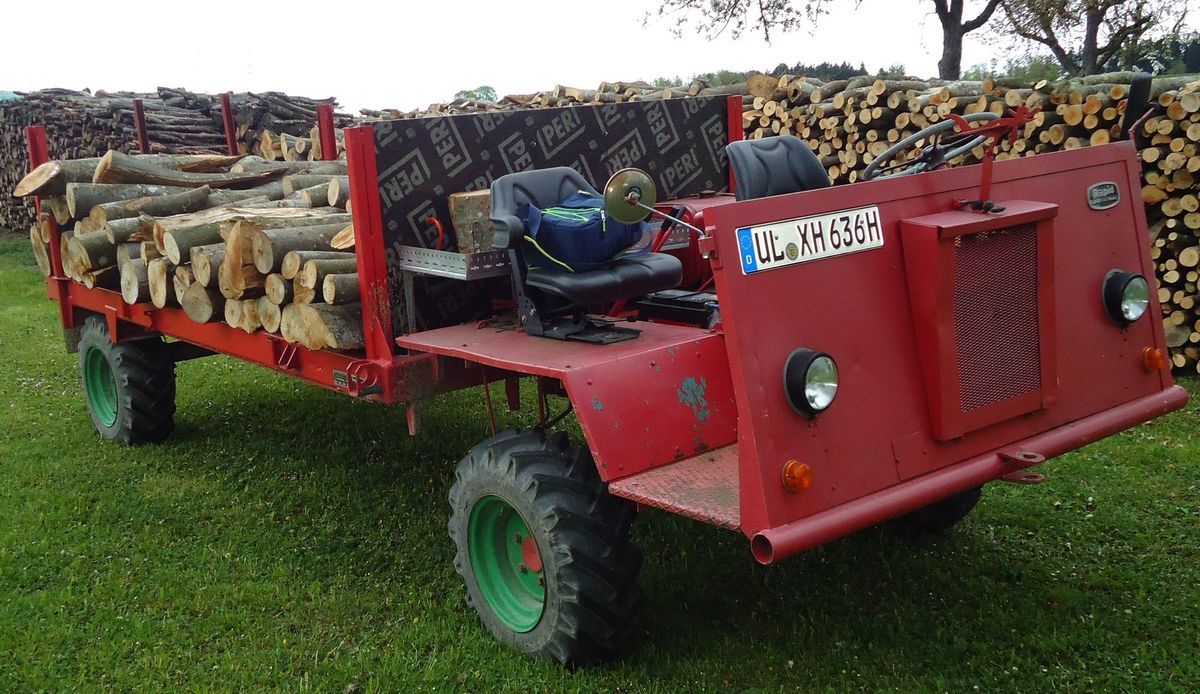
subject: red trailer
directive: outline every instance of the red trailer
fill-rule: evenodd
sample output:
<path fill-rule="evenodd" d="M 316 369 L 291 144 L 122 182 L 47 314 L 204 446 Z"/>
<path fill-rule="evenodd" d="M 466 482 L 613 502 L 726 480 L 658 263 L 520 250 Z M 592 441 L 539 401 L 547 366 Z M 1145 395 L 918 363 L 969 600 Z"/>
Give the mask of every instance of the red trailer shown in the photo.
<path fill-rule="evenodd" d="M 1047 460 L 1183 406 L 1187 393 L 1171 381 L 1163 330 L 1150 303 L 1155 293 L 1135 148 L 1130 142 L 960 168 L 938 168 L 967 139 L 1002 136 L 1020 121 L 1021 113 L 988 125 L 946 121 L 947 146 L 931 146 L 901 174 L 834 188 L 790 138 L 741 143 L 739 98 L 711 110 L 694 103 L 678 111 L 595 109 L 596 126 L 577 122 L 588 109 L 551 109 L 525 124 L 492 114 L 366 125 L 346 131 L 366 347 L 361 353 L 311 351 L 266 334 L 189 321 L 180 309 L 125 305 L 117 292 L 87 288 L 64 278 L 55 237 L 48 290 L 79 361 L 89 408 L 99 430 L 111 439 L 158 440 L 171 430 L 175 360 L 225 353 L 355 398 L 407 406 L 409 429 L 417 432 L 416 401 L 449 391 L 503 379 L 514 403 L 521 378 L 536 382 L 541 425 L 528 431 L 503 431 L 477 445 L 459 462 L 448 524 L 469 600 L 493 635 L 530 654 L 583 664 L 612 657 L 628 638 L 638 601 L 639 555 L 628 533 L 637 509 L 658 508 L 743 533 L 754 558 L 765 565 L 892 518 L 929 530 L 945 529 L 970 512 L 986 482 L 1024 477 Z M 553 273 L 526 265 L 520 251 L 526 231 L 510 206 L 593 184 L 631 163 L 650 169 L 649 175 L 619 171 L 603 192 L 613 217 L 642 218 L 641 202 L 674 217 L 657 226 L 653 252 L 585 273 Z M 502 176 L 476 176 L 475 188 L 492 187 L 493 249 L 460 254 L 394 235 L 457 189 L 434 173 L 418 144 L 430 141 L 448 178 L 503 159 Z M 428 298 L 484 286 L 484 315 L 457 321 Z M 736 193 L 700 193 L 697 160 L 732 164 L 733 176 L 707 188 L 736 188 Z M 549 432 L 572 411 L 584 441 Z M 31 164 L 47 160 L 44 132 L 31 130 Z M 549 394 L 568 397 L 569 411 L 550 416 Z M 653 203 L 655 183 L 675 199 Z"/>

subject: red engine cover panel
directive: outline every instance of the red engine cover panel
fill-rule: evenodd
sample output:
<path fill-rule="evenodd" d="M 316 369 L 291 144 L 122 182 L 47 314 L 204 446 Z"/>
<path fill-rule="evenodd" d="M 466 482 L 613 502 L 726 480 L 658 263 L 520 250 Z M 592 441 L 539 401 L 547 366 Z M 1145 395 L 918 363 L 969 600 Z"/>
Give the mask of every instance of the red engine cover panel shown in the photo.
<path fill-rule="evenodd" d="M 1170 387 L 1167 371 L 1148 372 L 1141 366 L 1144 347 L 1164 347 L 1161 325 L 1153 313 L 1122 330 L 1106 316 L 1100 300 L 1102 280 L 1111 268 L 1140 271 L 1154 286 L 1134 148 L 1126 143 L 996 163 L 992 198 L 1056 205 L 1052 233 L 1043 237 L 1053 255 L 1052 277 L 1039 268 L 1037 282 L 1053 287 L 1052 321 L 1034 332 L 1040 350 L 1062 355 L 1055 368 L 1054 396 L 1025 414 L 964 429 L 959 437 L 939 441 L 930 422 L 930 384 L 921 364 L 930 357 L 915 327 L 938 312 L 926 304 L 906 263 L 901 222 L 950 211 L 955 200 L 975 197 L 981 169 L 970 167 L 729 204 L 704 211 L 707 228 L 715 237 L 718 288 L 738 407 L 742 530 L 747 534 L 788 523 L 894 485 L 907 478 L 950 465 Z M 878 205 L 883 246 L 744 275 L 739 258 L 738 228 Z M 785 398 L 781 379 L 786 356 L 800 346 L 828 352 L 838 361 L 841 387 L 830 409 L 811 420 L 792 411 Z M 780 467 L 791 457 L 812 467 L 813 487 L 800 494 L 786 493 L 780 483 Z M 1105 181 L 1117 184 L 1122 201 L 1110 209 L 1093 209 L 1088 202 L 1088 186 Z M 937 340 L 954 342 L 954 317 L 927 326 Z M 971 273 L 987 272 L 987 265 L 967 264 Z M 990 320 L 978 311 L 962 320 Z M 967 354 L 978 370 L 978 354 Z M 1005 310 L 1003 296 L 993 308 Z"/>

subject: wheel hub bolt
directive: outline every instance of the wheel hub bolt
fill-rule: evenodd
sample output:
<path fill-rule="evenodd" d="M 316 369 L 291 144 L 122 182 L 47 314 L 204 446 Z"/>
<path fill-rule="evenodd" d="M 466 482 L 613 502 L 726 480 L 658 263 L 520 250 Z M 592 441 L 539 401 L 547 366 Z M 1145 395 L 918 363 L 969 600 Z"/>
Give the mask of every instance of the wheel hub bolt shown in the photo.
<path fill-rule="evenodd" d="M 522 536 L 518 533 L 514 533 L 513 535 L 513 539 L 514 543 L 520 544 L 523 540 Z"/>
<path fill-rule="evenodd" d="M 545 585 L 545 578 L 541 576 L 540 575 L 537 579 L 537 584 L 540 586 L 544 587 Z"/>

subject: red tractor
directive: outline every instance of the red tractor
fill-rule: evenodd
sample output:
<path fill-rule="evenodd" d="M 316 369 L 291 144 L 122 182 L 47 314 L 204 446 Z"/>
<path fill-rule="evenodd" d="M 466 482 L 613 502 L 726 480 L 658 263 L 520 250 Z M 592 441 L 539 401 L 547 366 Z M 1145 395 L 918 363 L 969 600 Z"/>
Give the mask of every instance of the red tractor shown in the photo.
<path fill-rule="evenodd" d="M 1033 481 L 1045 461 L 1183 406 L 1188 395 L 1173 383 L 1152 298 L 1156 295 L 1134 145 L 1127 142 L 968 167 L 941 168 L 949 159 L 1011 133 L 1025 115 L 978 123 L 948 120 L 879 157 L 863 182 L 834 188 L 804 142 L 788 137 L 729 142 L 711 155 L 731 165 L 734 194 L 679 195 L 695 177 L 686 161 L 632 157 L 622 109 L 613 109 L 603 133 L 564 167 L 552 157 L 577 145 L 569 119 L 588 109 L 547 109 L 539 118 L 566 118 L 517 140 L 504 134 L 504 123 L 459 117 L 357 128 L 347 138 L 367 347 L 361 355 L 311 351 L 216 324 L 191 325 L 173 310 L 123 306 L 108 293 L 52 278 L 66 328 L 83 327 L 79 358 L 93 420 L 110 439 L 160 438 L 173 384 L 170 360 L 196 354 L 170 353 L 158 335 L 256 362 L 355 397 L 406 404 L 443 391 L 503 381 L 511 404 L 519 404 L 521 378 L 535 384 L 541 424 L 533 429 L 503 431 L 475 446 L 459 463 L 450 496 L 449 531 L 470 603 L 496 638 L 532 655 L 578 664 L 611 658 L 627 642 L 638 605 L 641 555 L 629 539 L 638 510 L 654 507 L 742 533 L 755 560 L 765 565 L 893 518 L 927 530 L 947 529 L 971 512 L 985 484 L 1001 479 Z M 580 273 L 529 266 L 520 250 L 530 237 L 516 208 L 526 202 L 546 209 L 581 191 L 602 197 L 613 219 L 637 221 L 655 212 L 651 251 Z M 460 253 L 388 236 L 433 210 L 416 193 L 425 181 L 452 192 L 409 143 L 428 134 L 450 176 L 484 148 L 457 154 L 470 126 L 514 172 L 483 179 L 491 191 L 492 248 Z M 696 109 L 696 119 L 648 120 L 663 147 L 704 147 L 691 133 L 713 129 Z M 429 297 L 486 284 L 484 309 L 457 314 Z M 552 428 L 573 411 L 585 440 L 574 444 Z M 592 186 L 596 170 L 612 176 L 603 192 Z M 553 415 L 549 395 L 567 399 L 566 408 Z M 896 156 L 920 138 L 920 156 Z M 656 181 L 674 198 L 656 202 Z M 145 392 L 163 396 L 149 411 Z"/>

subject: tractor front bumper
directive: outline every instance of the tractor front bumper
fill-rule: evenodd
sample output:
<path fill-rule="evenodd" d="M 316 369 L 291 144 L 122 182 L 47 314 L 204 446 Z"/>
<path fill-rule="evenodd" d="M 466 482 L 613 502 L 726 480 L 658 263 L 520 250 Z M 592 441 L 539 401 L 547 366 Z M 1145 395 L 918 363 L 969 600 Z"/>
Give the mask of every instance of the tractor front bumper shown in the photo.
<path fill-rule="evenodd" d="M 1029 467 L 1183 407 L 1188 399 L 1188 392 L 1178 385 L 1050 430 L 977 457 L 969 459 L 793 522 L 760 531 L 752 537 L 751 546 L 755 558 L 762 564 L 770 564 L 837 538 L 913 511 L 936 501 L 997 479 L 1015 471 Z"/>

